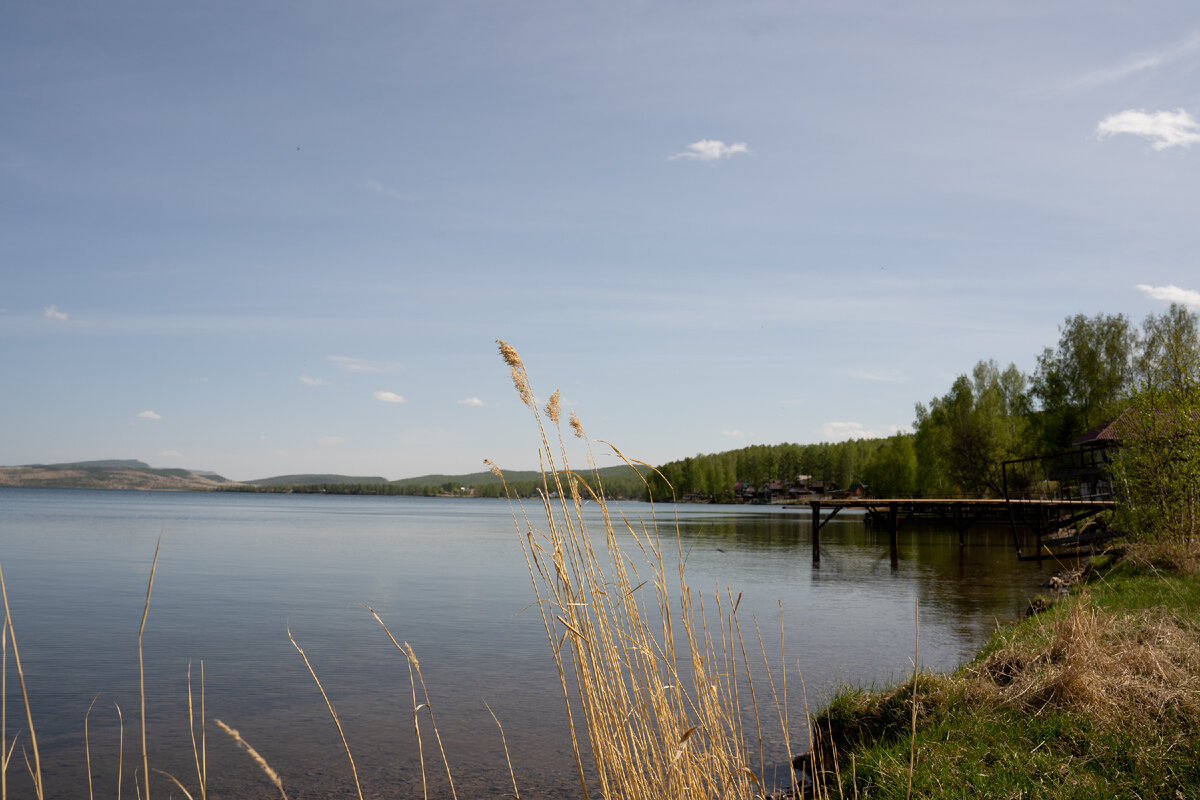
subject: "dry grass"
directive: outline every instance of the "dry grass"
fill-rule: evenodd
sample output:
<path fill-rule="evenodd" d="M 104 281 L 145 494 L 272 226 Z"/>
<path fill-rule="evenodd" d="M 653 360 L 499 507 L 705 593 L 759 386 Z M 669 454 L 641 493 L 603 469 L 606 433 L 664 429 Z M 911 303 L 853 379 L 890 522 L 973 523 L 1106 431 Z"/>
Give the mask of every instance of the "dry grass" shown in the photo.
<path fill-rule="evenodd" d="M 981 656 L 952 675 L 921 675 L 919 681 L 876 693 L 844 688 L 817 718 L 819 769 L 828 767 L 834 754 L 855 754 L 854 779 L 839 786 L 843 793 L 880 798 L 963 796 L 1119 797 L 1190 796 L 1200 785 L 1200 626 L 1193 612 L 1197 599 L 1193 580 L 1124 570 L 1060 602 L 1038 616 L 999 630 Z"/>
<path fill-rule="evenodd" d="M 744 698 L 741 681 L 749 676 L 749 664 L 737 615 L 737 599 L 717 594 L 708 602 L 687 584 L 684 574 L 685 559 L 676 532 L 661 537 L 656 520 L 631 521 L 607 506 L 583 426 L 572 414 L 569 427 L 587 446 L 588 477 L 568 466 L 557 391 L 543 411 L 538 409 L 525 367 L 514 349 L 500 341 L 501 354 L 511 370 L 515 389 L 534 415 L 542 442 L 542 509 L 536 526 L 518 500 L 514 514 L 563 694 L 582 797 L 588 799 L 595 787 L 603 798 L 751 798 L 764 796 L 761 719 L 752 687 Z M 766 672 L 790 760 L 786 676 Z M 582 506 L 593 500 L 602 515 L 604 549 L 595 551 Z M 744 729 L 743 703 L 749 703 L 756 722 L 754 732 Z M 586 733 L 586 749 L 575 733 L 577 712 Z M 598 786 L 590 787 L 585 777 L 589 755 Z M 608 444 L 628 465 L 650 466 L 629 460 Z M 552 448 L 547 422 L 555 435 Z M 799 790 L 792 775 L 791 791 Z"/>
<path fill-rule="evenodd" d="M 259 753 L 247 742 L 241 737 L 240 733 L 219 719 L 214 719 L 215 723 L 224 731 L 241 747 L 245 749 L 251 758 L 267 778 L 279 791 L 283 800 L 288 800 L 280 777 L 277 773 Z"/>
<path fill-rule="evenodd" d="M 27 724 L 27 733 L 32 751 L 33 761 L 31 765 L 26 755 L 26 763 L 33 781 L 36 797 L 41 800 L 44 796 L 40 756 L 37 744 L 32 715 L 16 638 L 8 602 L 7 592 L 2 570 L 0 570 L 0 596 L 3 600 L 5 618 L 3 630 L 0 634 L 5 643 L 3 671 L 5 680 L 3 689 L 5 700 L 7 696 L 7 643 L 11 642 L 14 662 L 20 684 Z M 0 785 L 0 797 L 7 800 L 7 771 L 16 743 L 15 736 L 10 748 L 6 738 L 7 724 L 7 702 L 0 713 L 0 732 L 0 753 L 3 757 L 0 773 L 3 777 L 3 781 Z"/>
<path fill-rule="evenodd" d="M 1124 557 L 1144 569 L 1159 570 L 1189 575 L 1200 574 L 1200 540 L 1184 540 L 1177 539 L 1152 542 L 1134 541 L 1127 545 Z"/>
<path fill-rule="evenodd" d="M 1165 717 L 1181 716 L 1200 723 L 1200 633 L 1193 623 L 1189 625 L 1171 614 L 1125 614 L 1099 609 L 1084 594 L 1043 622 L 1035 636 L 1002 634 L 1000 646 L 979 663 L 968 668 L 968 696 L 984 704 L 998 703 L 1038 714 L 1051 707 L 1084 716 L 1101 728 L 1135 725 L 1150 727 Z"/>
<path fill-rule="evenodd" d="M 40 756 L 24 673 L 8 606 L 6 585 L 0 569 L 0 593 L 4 607 L 4 623 L 0 638 L 0 800 L 8 800 L 8 769 L 22 733 L 28 738 L 29 749 L 22 752 L 38 800 L 44 796 Z M 198 721 L 189 664 L 187 676 L 187 723 L 196 782 L 195 792 L 175 775 L 151 766 L 149 753 L 142 639 L 146 628 L 161 542 L 161 536 L 151 565 L 138 637 L 138 663 L 141 754 L 141 770 L 134 770 L 134 783 L 138 800 L 150 797 L 150 772 L 161 774 L 189 800 L 207 800 L 209 787 L 206 728 L 206 700 L 203 662 L 200 666 L 199 706 Z M 429 797 L 420 722 L 422 712 L 428 715 L 449 783 L 452 798 L 456 798 L 452 773 L 434 717 L 430 699 L 415 652 L 406 641 L 402 646 L 393 636 L 382 619 L 373 609 L 366 607 L 392 642 L 405 656 L 413 692 L 413 723 L 421 764 L 421 774 L 425 798 Z M 362 800 L 363 794 L 352 752 L 334 705 L 303 650 L 292 635 L 290 629 L 286 629 L 287 636 L 301 657 L 325 703 L 340 736 L 358 797 Z M 10 644 L 24 704 L 26 728 L 8 741 L 7 701 L 8 653 Z M 220 720 L 214 720 L 248 755 L 286 800 L 281 778 L 261 754 L 242 738 L 239 732 Z M 93 775 L 89 721 L 98 696 L 92 700 L 83 718 L 84 752 L 88 797 L 94 797 Z M 116 763 L 116 798 L 120 800 L 124 762 L 124 721 L 120 706 L 114 703 L 119 722 L 119 742 Z M 508 768 L 516 796 L 519 800 L 515 775 L 510 761 Z M 418 683 L 424 698 L 422 703 L 417 701 Z M 501 725 L 500 735 L 503 742 L 504 733 Z"/>

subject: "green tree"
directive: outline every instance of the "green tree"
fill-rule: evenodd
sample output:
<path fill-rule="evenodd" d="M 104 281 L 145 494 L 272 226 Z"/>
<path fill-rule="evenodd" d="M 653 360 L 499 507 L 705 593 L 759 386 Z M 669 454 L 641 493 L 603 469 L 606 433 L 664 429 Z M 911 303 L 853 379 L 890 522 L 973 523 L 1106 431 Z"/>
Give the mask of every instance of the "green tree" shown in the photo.
<path fill-rule="evenodd" d="M 1032 380 L 1031 393 L 1039 402 L 1038 427 L 1042 448 L 1053 451 L 1064 449 L 1073 438 L 1107 421 L 1120 401 L 1129 396 L 1135 380 L 1135 364 L 1138 339 L 1136 331 L 1124 315 L 1097 314 L 1094 318 L 1079 314 L 1068 318 L 1060 329 L 1060 337 L 1057 349 L 1046 348 L 1040 357 Z"/>
<path fill-rule="evenodd" d="M 1121 443 L 1109 468 L 1120 499 L 1117 516 L 1121 528 L 1151 541 L 1195 543 L 1200 533 L 1200 331 L 1196 315 L 1175 304 L 1164 315 L 1148 317 L 1143 327 L 1144 337 L 1138 363 L 1141 380 L 1139 390 L 1112 426 Z"/>
<path fill-rule="evenodd" d="M 1151 541 L 1172 541 L 1195 542 L 1200 531 L 1200 393 L 1193 382 L 1190 389 L 1146 387 L 1133 398 L 1129 406 L 1113 425 L 1121 443 L 1110 465 L 1111 476 L 1120 501 L 1116 515 L 1121 529 Z"/>
<path fill-rule="evenodd" d="M 959 375 L 946 395 L 932 400 L 928 406 L 917 404 L 914 448 L 918 461 L 917 489 L 932 494 L 967 492 L 998 494 L 1002 492 L 1001 463 L 1022 453 L 1026 446 L 1028 405 L 1023 374 L 1012 364 L 1002 372 L 994 360 L 977 362 L 971 376 Z"/>
<path fill-rule="evenodd" d="M 1174 390 L 1180 396 L 1188 394 L 1200 372 L 1200 327 L 1195 313 L 1188 311 L 1183 305 L 1173 304 L 1161 315 L 1149 315 L 1143 323 L 1143 334 L 1137 361 L 1137 370 L 1142 389 Z"/>
<path fill-rule="evenodd" d="M 863 470 L 865 480 L 875 497 L 909 497 L 917 491 L 917 455 L 912 434 L 898 433 L 887 439 L 881 447 L 871 456 Z"/>

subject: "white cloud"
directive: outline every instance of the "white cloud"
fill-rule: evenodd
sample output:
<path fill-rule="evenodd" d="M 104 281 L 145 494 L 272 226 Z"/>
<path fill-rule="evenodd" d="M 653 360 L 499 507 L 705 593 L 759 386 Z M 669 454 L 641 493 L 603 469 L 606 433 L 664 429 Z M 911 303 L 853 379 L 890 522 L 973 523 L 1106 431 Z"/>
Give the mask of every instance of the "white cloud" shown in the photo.
<path fill-rule="evenodd" d="M 723 141 L 703 139 L 688 145 L 685 151 L 669 156 L 670 160 L 682 159 L 706 161 L 714 161 L 731 157 L 736 154 L 745 154 L 749 153 L 747 144 L 743 142 L 726 145 Z"/>
<path fill-rule="evenodd" d="M 746 435 L 741 431 L 737 429 L 721 429 L 721 435 L 726 437 L 735 438 L 742 438 Z"/>
<path fill-rule="evenodd" d="M 481 407 L 485 405 L 481 399 L 477 397 L 472 397 L 457 401 L 461 404 L 474 407 Z"/>
<path fill-rule="evenodd" d="M 326 436 L 321 436 L 316 439 L 316 443 L 320 445 L 339 445 L 345 443 L 345 438 L 340 436 L 324 435 Z"/>
<path fill-rule="evenodd" d="M 1140 284 L 1135 287 L 1155 299 L 1171 303 L 1177 303 L 1192 308 L 1200 308 L 1200 292 L 1181 288 L 1171 284 L 1159 287 Z"/>
<path fill-rule="evenodd" d="M 825 441 L 841 441 L 853 439 L 863 439 L 884 438 L 907 429 L 901 426 L 887 425 L 873 428 L 869 428 L 860 422 L 828 422 L 821 426 L 821 435 Z"/>
<path fill-rule="evenodd" d="M 210 380 L 206 377 L 194 377 L 190 379 L 190 382 L 197 383 L 206 383 Z"/>
<path fill-rule="evenodd" d="M 151 410 L 146 410 L 139 413 L 138 417 L 142 419 L 155 420 L 159 420 L 162 418 L 161 415 Z"/>
<path fill-rule="evenodd" d="M 1159 151 L 1178 146 L 1189 146 L 1200 141 L 1200 124 L 1186 111 L 1181 108 L 1174 111 L 1160 111 L 1151 113 L 1138 110 L 1126 110 L 1105 118 L 1097 125 L 1097 135 L 1100 139 L 1119 134 L 1130 134 L 1140 136 L 1151 141 L 1154 149 Z"/>
<path fill-rule="evenodd" d="M 391 403 L 405 403 L 405 397 L 390 391 L 376 391 L 373 396 L 379 401 Z"/>
<path fill-rule="evenodd" d="M 395 371 L 400 368 L 399 364 L 388 362 L 382 362 L 346 356 L 327 356 L 326 359 L 342 369 L 350 372 L 369 373 L 382 373 Z"/>
<path fill-rule="evenodd" d="M 182 453 L 176 450 L 172 449 L 167 450 L 159 451 L 156 455 L 160 457 L 181 457 Z"/>
<path fill-rule="evenodd" d="M 264 434 L 260 434 L 258 438 L 259 438 L 260 441 L 265 441 L 269 438 Z"/>
<path fill-rule="evenodd" d="M 329 385 L 327 381 L 321 378 L 315 377 L 311 377 L 307 375 L 301 375 L 299 379 L 302 383 L 312 386 L 322 386 Z"/>
<path fill-rule="evenodd" d="M 59 310 L 56 305 L 52 305 L 44 309 L 43 317 L 47 319 L 60 320 L 66 320 L 69 318 L 67 313 Z"/>

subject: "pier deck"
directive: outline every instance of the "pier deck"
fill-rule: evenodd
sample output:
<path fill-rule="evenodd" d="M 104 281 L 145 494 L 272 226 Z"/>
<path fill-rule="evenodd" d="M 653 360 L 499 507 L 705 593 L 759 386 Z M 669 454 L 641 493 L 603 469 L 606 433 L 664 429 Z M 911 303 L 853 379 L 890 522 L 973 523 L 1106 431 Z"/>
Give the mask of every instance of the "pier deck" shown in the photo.
<path fill-rule="evenodd" d="M 1039 560 L 1049 557 L 1049 544 L 1079 546 L 1106 538 L 1098 535 L 1048 538 L 1049 534 L 1055 533 L 1070 525 L 1116 507 L 1115 501 L 1106 499 L 901 498 L 858 498 L 854 499 L 813 499 L 805 503 L 812 514 L 812 557 L 814 565 L 820 564 L 820 529 L 843 509 L 852 508 L 865 509 L 870 519 L 884 524 L 889 533 L 892 564 L 898 561 L 898 531 L 903 524 L 915 518 L 936 519 L 949 523 L 958 534 L 960 546 L 964 544 L 966 532 L 971 526 L 981 522 L 1009 522 L 1018 560 Z M 1023 554 L 1019 531 L 1022 527 L 1033 533 L 1037 542 L 1035 554 Z M 802 509 L 806 506 L 790 505 L 784 508 Z M 823 509 L 829 513 L 822 516 Z"/>

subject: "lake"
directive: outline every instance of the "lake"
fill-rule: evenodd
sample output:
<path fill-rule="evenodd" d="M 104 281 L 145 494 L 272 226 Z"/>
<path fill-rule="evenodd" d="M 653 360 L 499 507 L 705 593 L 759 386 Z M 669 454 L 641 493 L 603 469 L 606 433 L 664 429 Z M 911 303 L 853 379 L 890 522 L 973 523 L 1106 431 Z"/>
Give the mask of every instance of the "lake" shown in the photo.
<path fill-rule="evenodd" d="M 140 764 L 137 637 L 155 545 L 162 541 L 143 642 L 151 768 L 169 771 L 191 788 L 196 782 L 188 729 L 187 682 L 190 667 L 197 716 L 203 663 L 206 713 L 235 727 L 279 772 L 290 797 L 350 796 L 355 791 L 339 736 L 313 680 L 287 634 L 289 625 L 337 709 L 368 797 L 422 796 L 407 662 L 362 604 L 375 608 L 398 640 L 410 642 L 419 660 L 459 796 L 512 792 L 500 733 L 484 702 L 500 719 L 522 797 L 577 797 L 562 696 L 509 504 L 505 501 L 316 495 L 163 493 L 0 488 L 0 559 L 32 707 L 48 798 L 81 796 L 87 788 L 83 731 L 87 708 L 92 767 L 98 795 L 114 797 L 124 716 L 124 794 L 135 797 L 131 775 Z M 821 566 L 811 565 L 809 514 L 770 506 L 655 506 L 661 533 L 674 535 L 676 513 L 689 584 L 702 592 L 740 593 L 743 632 L 759 622 L 773 670 L 786 655 L 793 724 L 803 724 L 800 675 L 811 706 L 818 706 L 839 683 L 880 684 L 899 679 L 912 668 L 915 603 L 919 608 L 921 667 L 946 671 L 972 655 L 994 627 L 1017 617 L 1047 576 L 1039 566 L 1018 562 L 1006 530 L 971 530 L 963 548 L 951 532 L 913 526 L 901 529 L 899 566 L 891 567 L 887 539 L 845 512 L 823 529 Z M 229 738 L 210 723 L 207 734 L 209 797 L 272 797 L 278 794 Z M 432 731 L 421 730 L 433 793 L 448 794 Z M 8 741 L 25 720 L 9 652 Z M 8 773 L 14 796 L 30 796 L 21 752 L 29 738 L 23 732 Z M 649 504 L 623 503 L 620 509 L 631 519 L 651 520 Z M 179 795 L 166 777 L 151 773 L 154 796 Z M 598 508 L 588 505 L 589 532 L 603 545 Z M 777 737 L 767 739 L 776 763 L 786 760 Z M 537 527 L 542 506 L 531 503 L 529 517 Z"/>

